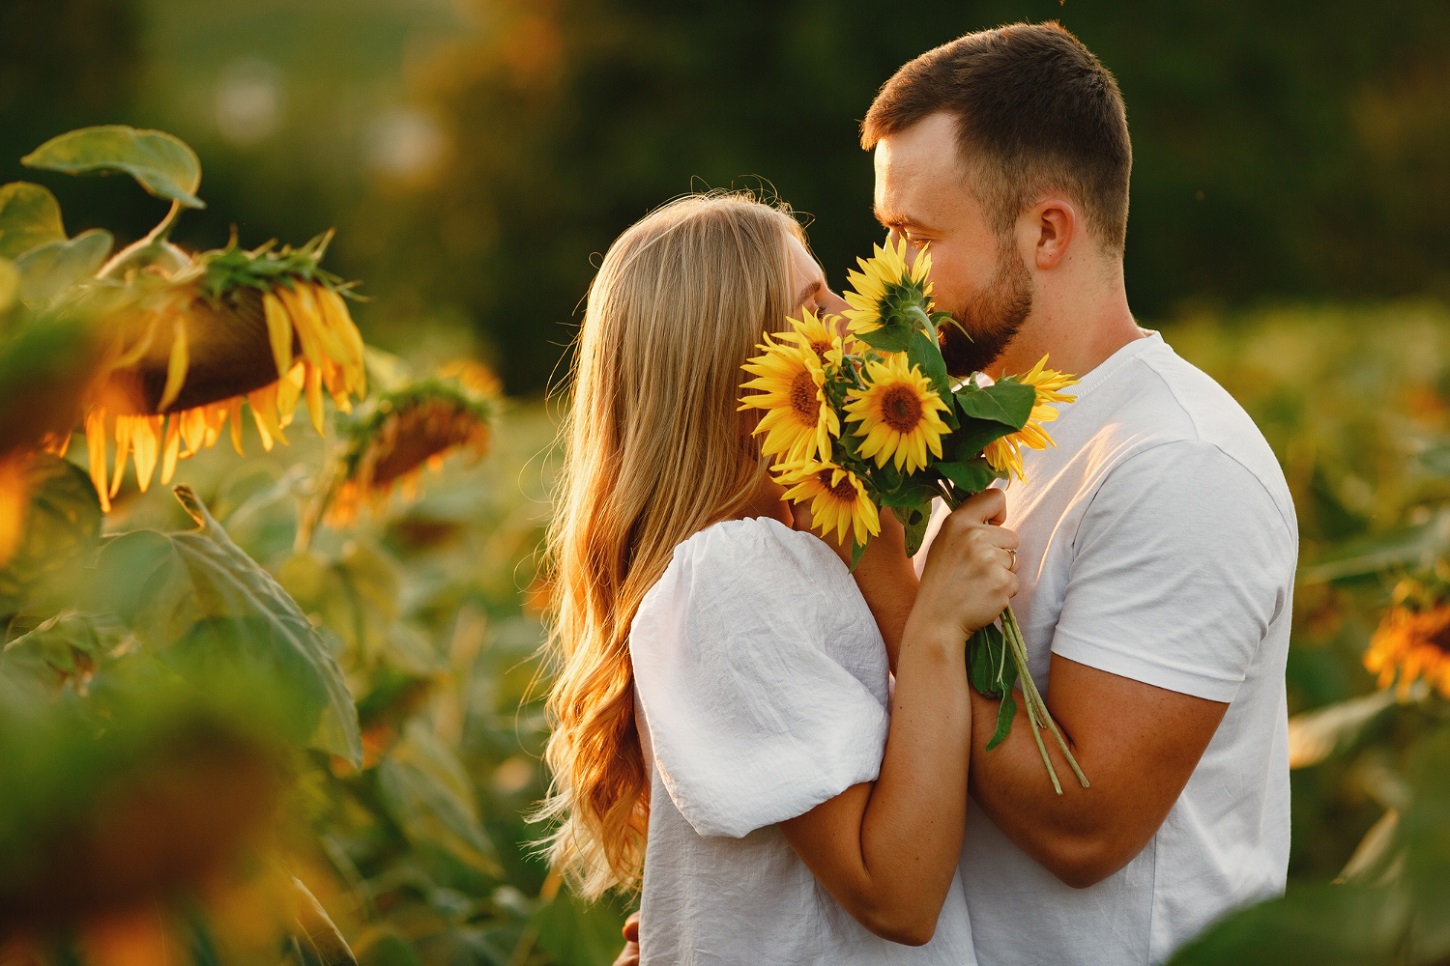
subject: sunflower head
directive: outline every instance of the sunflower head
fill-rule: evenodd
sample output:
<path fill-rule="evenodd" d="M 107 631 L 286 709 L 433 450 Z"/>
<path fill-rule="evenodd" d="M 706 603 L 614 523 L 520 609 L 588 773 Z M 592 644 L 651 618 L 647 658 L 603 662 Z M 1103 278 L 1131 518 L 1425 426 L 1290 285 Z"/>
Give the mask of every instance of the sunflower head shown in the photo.
<path fill-rule="evenodd" d="M 929 280 L 931 258 L 924 248 L 909 265 L 906 256 L 907 242 L 900 237 L 894 244 L 889 238 L 884 246 L 874 246 L 871 259 L 857 259 L 862 271 L 847 271 L 850 288 L 843 296 L 851 307 L 844 313 L 852 333 L 863 335 L 882 329 L 902 328 L 913 331 L 917 324 L 909 310 L 916 309 L 929 315 L 931 309 L 932 284 Z"/>
<path fill-rule="evenodd" d="M 1042 425 L 1058 419 L 1058 404 L 1073 403 L 1075 396 L 1064 394 L 1062 390 L 1076 384 L 1077 378 L 1059 371 L 1044 368 L 1048 357 L 1044 355 L 1032 369 L 1021 375 L 1004 377 L 1004 381 L 1013 381 L 1034 387 L 1035 396 L 1029 417 L 1021 429 L 988 443 L 983 452 L 993 469 L 1011 479 L 1025 480 L 1022 452 L 1023 448 L 1043 450 L 1056 445 Z"/>
<path fill-rule="evenodd" d="M 1373 635 L 1363 659 L 1366 669 L 1378 675 L 1378 684 L 1382 689 L 1395 683 L 1401 698 L 1405 697 L 1416 680 L 1423 679 L 1443 697 L 1450 698 L 1450 580 L 1439 573 L 1429 580 L 1404 579 L 1396 586 L 1393 603 Z"/>
<path fill-rule="evenodd" d="M 839 321 L 839 316 L 817 315 L 814 311 L 805 310 L 800 319 L 787 318 L 789 329 L 777 335 L 780 340 L 790 342 L 813 353 L 821 367 L 840 366 L 846 353 L 851 351 L 854 341 L 840 331 L 835 323 Z"/>
<path fill-rule="evenodd" d="M 785 499 L 798 503 L 810 501 L 813 529 L 827 538 L 834 532 L 836 543 L 843 543 L 848 532 L 856 547 L 862 547 L 880 532 L 879 513 L 862 480 L 848 469 L 832 463 L 815 460 L 808 460 L 783 465 L 775 479 L 786 488 Z"/>
<path fill-rule="evenodd" d="M 928 450 L 937 458 L 943 457 L 941 438 L 951 430 L 941 417 L 951 408 L 936 392 L 930 380 L 903 355 L 867 362 L 862 373 L 864 386 L 847 392 L 846 421 L 858 423 L 852 432 L 862 438 L 858 452 L 862 458 L 873 458 L 878 468 L 893 460 L 896 468 L 911 473 L 926 468 Z"/>
<path fill-rule="evenodd" d="M 490 372 L 475 363 L 460 363 L 440 369 L 436 375 L 380 395 L 361 414 L 343 423 L 344 447 L 335 464 L 332 483 L 325 496 L 327 523 L 338 527 L 354 521 L 363 507 L 379 508 L 386 503 L 394 489 L 401 486 L 408 498 L 416 495 L 423 468 L 438 470 L 451 452 L 465 451 L 477 459 L 486 455 L 500 400 L 500 385 Z"/>
<path fill-rule="evenodd" d="M 839 418 L 829 403 L 826 393 L 826 373 L 820 359 L 797 330 L 775 339 L 767 332 L 760 354 L 747 361 L 742 368 L 753 377 L 741 385 L 743 390 L 754 390 L 741 398 L 740 410 L 759 409 L 764 411 L 753 433 L 765 437 L 760 447 L 765 457 L 778 457 L 777 462 L 793 462 L 830 456 L 832 436 L 840 436 Z"/>
<path fill-rule="evenodd" d="M 105 505 L 119 490 L 128 456 L 133 457 L 139 489 L 145 490 L 159 464 L 163 483 L 169 481 L 178 461 L 215 444 L 229 419 L 233 446 L 242 453 L 242 404 L 247 402 L 264 449 L 281 440 L 299 402 L 304 398 L 314 427 L 322 432 L 324 392 L 345 412 L 366 391 L 362 339 L 342 297 L 346 287 L 319 267 L 328 235 L 299 248 L 240 250 L 234 245 L 202 255 L 179 267 L 136 274 L 123 301 L 110 311 L 113 340 L 96 382 L 87 395 L 85 425 L 92 477 Z M 115 469 L 107 483 L 112 438 Z"/>

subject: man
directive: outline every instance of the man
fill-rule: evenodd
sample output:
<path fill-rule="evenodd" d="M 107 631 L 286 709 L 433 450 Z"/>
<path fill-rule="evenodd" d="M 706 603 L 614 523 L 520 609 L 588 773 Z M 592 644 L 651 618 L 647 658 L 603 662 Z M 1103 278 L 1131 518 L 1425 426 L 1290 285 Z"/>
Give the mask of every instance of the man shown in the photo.
<path fill-rule="evenodd" d="M 970 814 L 961 867 L 979 960 L 984 964 L 1157 963 L 1224 911 L 1283 889 L 1290 827 L 1284 680 L 1298 531 L 1283 475 L 1258 430 L 1227 393 L 1133 321 L 1122 276 L 1131 152 L 1122 100 L 1112 75 L 1067 31 L 1051 25 L 1014 25 L 963 37 L 905 64 L 880 91 L 863 124 L 863 146 L 875 151 L 877 216 L 893 235 L 930 250 L 937 307 L 952 312 L 972 338 L 944 344 L 953 371 L 1025 372 L 1046 353 L 1053 368 L 1082 374 L 1074 402 L 1051 427 L 1058 448 L 1024 455 L 1026 482 L 1008 487 L 1008 524 L 1019 532 L 1021 589 L 1013 606 L 1024 629 L 1032 670 L 1092 787 L 1078 787 L 1058 754 L 1063 796 L 1049 784 L 1023 711 L 1003 745 L 985 752 L 998 705 L 977 700 Z M 910 600 L 910 584 L 866 573 L 861 583 L 869 598 Z"/>
<path fill-rule="evenodd" d="M 875 154 L 877 216 L 893 237 L 930 251 L 936 308 L 952 312 L 971 339 L 946 329 L 943 348 L 953 372 L 1024 373 L 1046 353 L 1052 367 L 1081 375 L 1076 399 L 1051 426 L 1057 448 L 1023 454 L 1026 480 L 1007 488 L 1007 523 L 1019 533 L 1019 593 L 1013 605 L 1025 634 L 1031 669 L 1092 787 L 1080 788 L 1050 740 L 1064 794 L 1055 795 L 1021 709 L 1006 742 L 987 752 L 998 702 L 975 697 L 970 809 L 961 868 L 978 959 L 983 966 L 1158 963 L 1224 911 L 1283 890 L 1289 838 L 1285 672 L 1298 531 L 1283 475 L 1262 436 L 1231 396 L 1134 321 L 1125 298 L 1123 262 L 1131 155 L 1123 103 L 1114 78 L 1078 40 L 1055 24 L 1016 24 L 959 38 L 904 65 L 882 88 L 863 122 L 863 146 Z M 858 567 L 857 578 L 885 634 L 899 633 L 915 593 L 913 573 L 885 542 Z"/>

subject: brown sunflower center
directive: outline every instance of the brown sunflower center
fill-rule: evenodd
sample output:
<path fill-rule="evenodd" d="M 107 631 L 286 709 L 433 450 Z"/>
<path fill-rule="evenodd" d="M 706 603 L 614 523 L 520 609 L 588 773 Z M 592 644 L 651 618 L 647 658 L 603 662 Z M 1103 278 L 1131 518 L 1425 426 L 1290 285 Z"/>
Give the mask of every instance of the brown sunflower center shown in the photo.
<path fill-rule="evenodd" d="M 832 345 L 829 341 L 821 340 L 817 340 L 810 343 L 810 348 L 819 358 L 824 359 L 827 352 L 832 349 Z"/>
<path fill-rule="evenodd" d="M 835 471 L 827 469 L 818 473 L 818 478 L 820 482 L 833 498 L 843 503 L 851 503 L 855 501 L 858 494 L 849 475 L 842 474 L 838 482 L 833 485 L 831 481 Z"/>
<path fill-rule="evenodd" d="M 921 401 L 912 388 L 904 384 L 898 383 L 887 387 L 882 394 L 881 403 L 882 420 L 890 428 L 896 432 L 904 434 L 915 430 L 921 422 L 923 411 Z"/>
<path fill-rule="evenodd" d="M 791 385 L 789 396 L 792 410 L 805 425 L 815 426 L 819 418 L 820 408 L 817 392 L 818 388 L 810 371 L 802 369 L 795 377 Z"/>

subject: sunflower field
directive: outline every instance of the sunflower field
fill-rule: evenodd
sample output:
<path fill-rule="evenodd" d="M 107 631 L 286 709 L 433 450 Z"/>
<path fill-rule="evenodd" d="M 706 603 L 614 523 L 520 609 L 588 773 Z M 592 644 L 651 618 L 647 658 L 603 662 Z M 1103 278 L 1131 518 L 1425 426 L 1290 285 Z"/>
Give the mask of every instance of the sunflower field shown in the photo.
<path fill-rule="evenodd" d="M 363 289 L 325 268 L 329 238 L 188 252 L 169 241 L 176 222 L 203 207 L 200 161 L 186 144 L 164 133 L 111 126 L 64 133 L 25 157 L 36 172 L 128 176 L 171 207 L 152 233 L 119 251 L 105 229 L 67 230 L 94 212 L 61 210 L 50 190 L 27 180 L 0 189 L 0 964 L 598 964 L 612 960 L 626 903 L 579 904 L 535 857 L 526 812 L 541 796 L 541 541 L 549 510 L 559 403 L 503 398 L 497 380 L 476 361 L 402 357 L 370 347 Z M 1229 917 L 1179 954 L 1176 963 L 1440 963 L 1450 959 L 1450 518 L 1450 312 L 1441 302 L 1298 305 L 1176 318 L 1162 327 L 1179 352 L 1214 375 L 1257 419 L 1286 470 L 1300 516 L 1302 548 L 1289 676 L 1294 774 L 1294 836 L 1289 895 Z"/>

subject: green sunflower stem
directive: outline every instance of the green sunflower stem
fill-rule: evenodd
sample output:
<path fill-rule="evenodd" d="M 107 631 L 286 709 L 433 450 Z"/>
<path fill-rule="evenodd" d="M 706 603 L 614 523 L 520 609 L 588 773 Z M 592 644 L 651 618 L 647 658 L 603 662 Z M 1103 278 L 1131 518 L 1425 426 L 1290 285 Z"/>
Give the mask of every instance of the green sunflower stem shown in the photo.
<path fill-rule="evenodd" d="M 1003 627 L 1023 689 L 1024 700 L 1038 746 L 1058 794 L 1062 793 L 1057 777 L 1038 732 L 1044 724 L 1054 738 L 1081 786 L 1085 788 L 1091 787 L 1088 779 L 1075 758 L 1060 729 L 1052 717 L 1027 667 L 1025 640 L 1010 605 L 1002 614 Z"/>
<path fill-rule="evenodd" d="M 935 326 L 926 310 L 921 305 L 911 305 L 906 310 L 906 314 L 918 321 L 926 333 L 927 333 L 935 340 L 937 334 Z"/>
<path fill-rule="evenodd" d="M 1001 620 L 1007 645 L 1006 650 L 1014 665 L 1022 688 L 1024 708 L 1027 714 L 1032 735 L 1057 794 L 1062 795 L 1061 784 L 1040 732 L 1044 726 L 1050 732 L 1082 787 L 1091 787 L 1089 781 L 1079 765 L 1066 740 L 1047 708 L 1045 702 L 1030 673 L 1024 637 L 1010 604 L 1002 613 Z M 935 484 L 949 508 L 955 510 L 965 498 L 949 481 L 938 479 Z"/>

